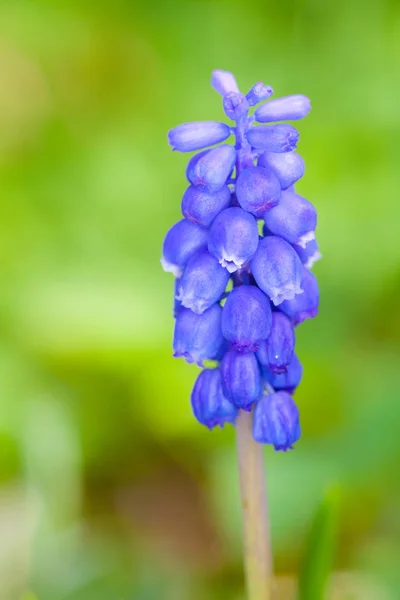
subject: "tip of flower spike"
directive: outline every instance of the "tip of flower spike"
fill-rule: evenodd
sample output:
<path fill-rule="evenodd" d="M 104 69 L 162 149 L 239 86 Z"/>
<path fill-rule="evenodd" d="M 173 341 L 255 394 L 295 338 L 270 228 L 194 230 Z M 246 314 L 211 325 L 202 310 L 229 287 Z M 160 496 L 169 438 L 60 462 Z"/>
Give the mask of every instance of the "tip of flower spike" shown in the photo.
<path fill-rule="evenodd" d="M 235 78 L 231 72 L 223 70 L 213 70 L 211 78 L 211 85 L 220 95 L 225 96 L 232 92 L 236 93 L 240 93 L 240 91 Z"/>
<path fill-rule="evenodd" d="M 168 262 L 163 256 L 160 260 L 162 267 L 165 272 L 170 272 L 177 278 L 181 277 L 182 273 L 182 268 L 175 264 Z"/>

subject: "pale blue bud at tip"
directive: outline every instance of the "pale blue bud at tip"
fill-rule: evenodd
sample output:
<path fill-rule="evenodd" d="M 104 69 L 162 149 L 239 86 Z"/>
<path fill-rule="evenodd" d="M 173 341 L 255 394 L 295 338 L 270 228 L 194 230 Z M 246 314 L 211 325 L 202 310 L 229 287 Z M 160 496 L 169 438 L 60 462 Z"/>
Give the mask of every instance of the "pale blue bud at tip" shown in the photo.
<path fill-rule="evenodd" d="M 296 148 L 299 137 L 299 133 L 292 125 L 278 124 L 279 125 L 258 126 L 254 126 L 249 129 L 246 134 L 247 139 L 251 146 L 259 150 L 277 153 L 290 152 Z"/>
<path fill-rule="evenodd" d="M 175 299 L 180 301 L 185 308 L 189 308 L 196 313 L 201 314 L 219 300 L 225 289 L 229 279 L 229 272 L 220 265 L 217 259 L 208 252 L 203 252 L 197 254 L 189 260 L 180 279 L 179 292 Z"/>
<path fill-rule="evenodd" d="M 165 272 L 172 272 L 175 277 L 180 277 L 188 260 L 198 252 L 207 248 L 208 235 L 208 231 L 202 226 L 184 219 L 173 225 L 167 233 L 163 243 L 163 255 L 161 259 L 161 263 Z"/>
<path fill-rule="evenodd" d="M 259 361 L 263 366 L 268 368 L 274 373 L 282 373 L 286 371 L 288 366 L 292 360 L 295 343 L 295 334 L 293 326 L 289 318 L 280 312 L 273 312 L 271 330 L 267 339 L 260 342 L 257 352 L 257 357 Z M 224 328 L 224 311 L 223 309 L 222 326 Z"/>
<path fill-rule="evenodd" d="M 202 424 L 211 429 L 217 425 L 222 428 L 225 423 L 234 423 L 238 413 L 238 409 L 225 397 L 223 393 L 220 369 L 206 369 L 201 372 L 197 378 L 191 396 L 191 403 L 193 412 L 196 419 Z"/>
<path fill-rule="evenodd" d="M 235 272 L 250 260 L 253 256 L 258 246 L 259 239 L 257 223 L 254 217 L 238 207 L 231 207 L 224 210 L 216 217 L 211 226 L 209 234 L 208 245 L 209 252 L 218 259 L 219 263 L 231 273 Z"/>
<path fill-rule="evenodd" d="M 274 445 L 275 450 L 285 451 L 292 449 L 292 445 L 301 437 L 301 430 L 299 420 L 299 411 L 294 401 L 288 393 L 284 392 L 277 392 L 262 396 L 255 408 L 253 424 L 253 436 L 256 441 L 261 443 Z"/>
<path fill-rule="evenodd" d="M 193 122 L 181 124 L 168 132 L 168 140 L 171 147 L 175 150 L 183 152 L 188 152 L 201 149 L 226 140 L 232 134 L 229 126 L 224 123 L 211 121 Z"/>
<path fill-rule="evenodd" d="M 293 393 L 300 383 L 302 378 L 303 368 L 296 354 L 294 353 L 290 362 L 286 370 L 282 373 L 275 373 L 267 367 L 263 367 L 262 371 L 263 377 L 275 390 L 284 390 L 289 393 Z"/>
<path fill-rule="evenodd" d="M 203 367 L 203 361 L 216 359 L 220 352 L 221 348 L 224 344 L 224 340 L 221 329 L 221 321 L 222 309 L 217 303 L 200 315 L 195 313 L 189 309 L 181 308 L 176 316 L 173 345 L 174 357 L 182 357 L 189 363 L 195 363 Z"/>
<path fill-rule="evenodd" d="M 277 236 L 267 236 L 260 240 L 258 248 L 251 262 L 251 267 L 252 273 L 258 285 L 270 298 L 275 305 L 279 305 L 285 300 L 293 299 L 296 295 L 303 293 L 302 284 L 304 273 L 304 268 L 297 254 L 289 243 Z"/>
<path fill-rule="evenodd" d="M 279 204 L 264 214 L 265 225 L 270 233 L 281 237 L 292 244 L 298 244 L 304 248 L 307 243 L 315 238 L 315 230 L 317 223 L 317 213 L 315 207 L 300 195 L 283 190 Z"/>
<path fill-rule="evenodd" d="M 241 352 L 252 351 L 256 351 L 261 341 L 267 339 L 271 331 L 272 316 L 269 298 L 256 286 L 242 285 L 233 289 L 230 293 L 223 308 L 222 319 L 222 331 L 225 338 L 231 342 L 232 348 Z"/>
<path fill-rule="evenodd" d="M 269 101 L 255 110 L 255 119 L 259 122 L 271 122 L 285 120 L 299 120 L 306 116 L 311 111 L 311 104 L 309 99 L 303 95 L 293 95 Z"/>
<path fill-rule="evenodd" d="M 261 167 L 252 166 L 241 171 L 237 179 L 236 186 L 236 195 L 239 203 L 242 208 L 257 217 L 262 218 L 265 212 L 274 207 L 279 203 L 281 192 L 279 181 L 272 171 Z"/>
<path fill-rule="evenodd" d="M 289 188 L 304 175 L 305 167 L 304 159 L 294 151 L 281 153 L 266 152 L 261 155 L 258 160 L 258 166 L 269 168 L 279 180 L 282 190 L 285 190 Z"/>
<path fill-rule="evenodd" d="M 251 89 L 246 96 L 248 102 L 251 107 L 266 99 L 270 97 L 273 93 L 273 89 L 269 86 L 265 85 L 261 82 L 257 82 Z"/>
<path fill-rule="evenodd" d="M 251 410 L 251 406 L 259 397 L 261 393 L 261 376 L 260 369 L 255 354 L 251 352 L 241 353 L 234 350 L 229 350 L 225 355 L 220 365 L 224 395 L 238 408 L 245 410 Z"/>
<path fill-rule="evenodd" d="M 232 145 L 224 144 L 207 151 L 198 156 L 193 157 L 189 162 L 186 173 L 189 180 L 193 185 L 204 188 L 213 193 L 219 191 L 226 183 L 235 165 L 236 157 L 236 153 L 235 149 Z"/>
<path fill-rule="evenodd" d="M 204 226 L 209 227 L 215 218 L 221 211 L 230 206 L 231 200 L 231 193 L 229 188 L 225 185 L 217 192 L 211 193 L 204 189 L 192 185 L 187 188 L 183 196 L 181 207 L 183 216 L 189 220 Z"/>
<path fill-rule="evenodd" d="M 322 258 L 322 253 L 321 255 L 319 248 L 319 244 L 315 238 L 306 243 L 304 248 L 296 244 L 293 247 L 299 256 L 301 261 L 306 269 L 311 269 L 316 262 Z"/>
<path fill-rule="evenodd" d="M 212 87 L 223 97 L 233 92 L 236 93 L 240 93 L 240 91 L 235 78 L 231 72 L 223 70 L 215 70 L 212 72 L 211 83 Z"/>
<path fill-rule="evenodd" d="M 243 94 L 233 92 L 224 97 L 223 102 L 223 107 L 226 115 L 231 119 L 235 121 L 246 115 L 249 109 L 249 105 L 247 99 Z"/>
<path fill-rule="evenodd" d="M 306 319 L 313 318 L 318 314 L 319 300 L 319 290 L 318 283 L 313 273 L 306 269 L 304 269 L 304 274 L 302 286 L 304 290 L 302 294 L 292 299 L 286 300 L 279 305 L 279 309 L 290 318 L 295 327 Z"/>

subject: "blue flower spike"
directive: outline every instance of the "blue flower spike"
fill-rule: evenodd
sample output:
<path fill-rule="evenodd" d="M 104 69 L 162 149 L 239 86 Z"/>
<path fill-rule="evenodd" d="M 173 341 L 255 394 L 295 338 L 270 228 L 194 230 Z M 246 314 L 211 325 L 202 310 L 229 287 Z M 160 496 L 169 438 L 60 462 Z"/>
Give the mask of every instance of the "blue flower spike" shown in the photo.
<path fill-rule="evenodd" d="M 175 323 L 173 346 L 174 356 L 204 367 L 204 361 L 215 361 L 212 368 L 203 368 L 194 385 L 191 397 L 192 410 L 197 421 L 210 429 L 227 423 L 234 424 L 241 411 L 253 411 L 253 436 L 256 441 L 284 451 L 291 449 L 301 434 L 298 409 L 292 397 L 302 378 L 303 368 L 295 352 L 295 327 L 318 313 L 319 293 L 317 281 L 310 269 L 321 256 L 315 236 L 318 212 L 307 199 L 295 193 L 294 185 L 304 176 L 304 161 L 296 150 L 300 135 L 294 125 L 279 122 L 300 120 L 309 113 L 311 106 L 307 96 L 295 95 L 271 100 L 273 89 L 259 81 L 245 94 L 241 93 L 234 75 L 228 71 L 216 70 L 212 72 L 211 84 L 221 97 L 224 113 L 233 125 L 215 121 L 195 121 L 178 125 L 169 132 L 168 141 L 174 151 L 197 153 L 189 159 L 185 173 L 190 185 L 183 194 L 181 206 L 183 218 L 170 229 L 163 242 L 162 267 L 175 275 L 174 313 Z M 235 136 L 234 145 L 228 138 Z"/>

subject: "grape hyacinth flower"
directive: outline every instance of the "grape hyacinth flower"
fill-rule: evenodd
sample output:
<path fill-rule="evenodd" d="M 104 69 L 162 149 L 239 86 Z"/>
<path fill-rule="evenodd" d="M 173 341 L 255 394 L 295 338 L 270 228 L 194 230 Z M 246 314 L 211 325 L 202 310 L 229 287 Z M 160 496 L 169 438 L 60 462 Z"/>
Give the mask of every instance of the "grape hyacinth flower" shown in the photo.
<path fill-rule="evenodd" d="M 167 136 L 173 150 L 196 153 L 190 158 L 185 172 L 190 185 L 183 194 L 181 205 L 183 219 L 169 229 L 163 244 L 162 267 L 176 276 L 174 306 L 174 355 L 202 367 L 206 360 L 215 361 L 200 372 L 190 399 L 196 420 L 210 429 L 229 423 L 236 425 L 240 476 L 244 514 L 247 580 L 250 598 L 270 598 L 271 576 L 266 516 L 260 502 L 264 496 L 261 445 L 268 444 L 281 451 L 291 449 L 300 436 L 299 411 L 291 395 L 300 383 L 304 370 L 295 352 L 295 326 L 318 313 L 319 293 L 317 281 L 310 269 L 321 256 L 315 237 L 317 213 L 312 203 L 295 192 L 294 186 L 304 175 L 304 161 L 296 151 L 300 134 L 293 125 L 282 121 L 296 121 L 306 116 L 311 108 L 309 99 L 301 94 L 270 100 L 273 89 L 259 81 L 245 94 L 241 93 L 233 73 L 217 70 L 212 73 L 211 85 L 222 98 L 222 107 L 231 124 L 211 121 L 185 123 L 173 128 Z M 234 144 L 229 143 L 230 136 L 234 136 Z"/>

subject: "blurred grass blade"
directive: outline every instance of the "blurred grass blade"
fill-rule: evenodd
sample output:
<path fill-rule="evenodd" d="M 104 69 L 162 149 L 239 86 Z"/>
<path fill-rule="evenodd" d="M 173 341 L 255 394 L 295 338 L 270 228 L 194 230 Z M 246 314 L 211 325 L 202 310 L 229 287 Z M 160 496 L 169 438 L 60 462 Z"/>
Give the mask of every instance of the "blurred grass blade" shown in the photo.
<path fill-rule="evenodd" d="M 336 546 L 338 523 L 338 511 L 340 496 L 340 491 L 339 487 L 335 486 L 328 489 L 324 497 L 315 514 L 304 555 L 303 562 L 299 578 L 299 585 L 298 600 L 323 600 L 326 596 L 326 590 L 329 576 L 333 566 L 334 557 Z"/>

